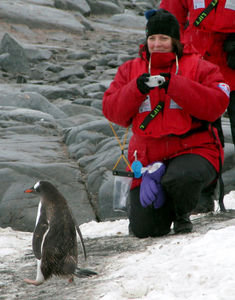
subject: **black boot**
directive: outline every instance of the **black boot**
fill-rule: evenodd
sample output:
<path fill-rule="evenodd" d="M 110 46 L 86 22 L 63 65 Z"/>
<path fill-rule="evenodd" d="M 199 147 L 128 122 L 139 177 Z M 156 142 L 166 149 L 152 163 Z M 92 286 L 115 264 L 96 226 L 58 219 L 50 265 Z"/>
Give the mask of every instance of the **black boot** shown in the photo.
<path fill-rule="evenodd" d="M 211 185 L 202 191 L 198 202 L 196 207 L 193 209 L 192 214 L 205 213 L 206 213 L 214 211 L 214 191 L 216 187 L 216 184 L 213 184 Z"/>
<path fill-rule="evenodd" d="M 176 234 L 181 233 L 189 233 L 191 232 L 193 228 L 193 224 L 191 222 L 188 214 L 184 214 L 186 215 L 178 216 L 177 216 L 175 221 L 174 224 L 174 231 Z"/>
<path fill-rule="evenodd" d="M 196 214 L 203 213 L 213 212 L 214 210 L 214 200 L 212 196 L 208 195 L 204 195 L 202 194 L 196 207 L 192 212 L 192 214 Z"/>

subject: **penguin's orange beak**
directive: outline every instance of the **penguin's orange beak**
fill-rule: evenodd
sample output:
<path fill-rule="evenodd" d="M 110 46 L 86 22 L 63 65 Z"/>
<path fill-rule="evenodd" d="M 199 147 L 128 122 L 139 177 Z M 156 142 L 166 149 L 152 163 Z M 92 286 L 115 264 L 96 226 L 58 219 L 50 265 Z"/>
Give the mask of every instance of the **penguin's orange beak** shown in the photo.
<path fill-rule="evenodd" d="M 28 189 L 27 189 L 23 192 L 26 193 L 32 193 L 36 191 L 32 188 Z"/>

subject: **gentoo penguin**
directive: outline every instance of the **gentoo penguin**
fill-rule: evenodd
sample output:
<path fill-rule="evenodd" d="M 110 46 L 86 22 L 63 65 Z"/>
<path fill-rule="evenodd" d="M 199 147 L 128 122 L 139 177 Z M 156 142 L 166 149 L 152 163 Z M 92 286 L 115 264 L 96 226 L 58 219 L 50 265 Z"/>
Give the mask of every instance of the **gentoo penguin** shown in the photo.
<path fill-rule="evenodd" d="M 42 283 L 53 275 L 69 277 L 69 282 L 73 282 L 73 275 L 80 277 L 95 275 L 95 272 L 85 269 L 81 269 L 77 267 L 78 257 L 78 252 L 77 237 L 79 236 L 82 246 L 85 258 L 86 258 L 86 252 L 81 232 L 78 226 L 76 225 L 66 200 L 60 192 L 48 181 L 39 181 L 31 188 L 25 190 L 24 193 L 37 193 L 40 195 L 40 199 L 32 243 L 33 251 L 37 260 L 37 271 L 36 280 L 26 279 L 23 280 L 29 284 L 40 285 Z"/>

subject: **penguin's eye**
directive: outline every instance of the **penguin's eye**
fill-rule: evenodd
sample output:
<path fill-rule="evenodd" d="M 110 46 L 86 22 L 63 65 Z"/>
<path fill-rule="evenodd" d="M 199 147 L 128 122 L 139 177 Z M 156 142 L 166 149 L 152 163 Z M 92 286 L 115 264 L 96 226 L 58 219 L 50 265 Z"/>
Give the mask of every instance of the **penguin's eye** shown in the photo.
<path fill-rule="evenodd" d="M 40 191 L 40 187 L 38 187 L 34 190 L 39 193 Z"/>

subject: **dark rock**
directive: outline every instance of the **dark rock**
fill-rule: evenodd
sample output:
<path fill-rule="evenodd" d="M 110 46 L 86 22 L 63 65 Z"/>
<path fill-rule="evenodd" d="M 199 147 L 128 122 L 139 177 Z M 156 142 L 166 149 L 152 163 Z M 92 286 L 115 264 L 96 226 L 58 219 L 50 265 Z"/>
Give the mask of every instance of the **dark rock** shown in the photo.
<path fill-rule="evenodd" d="M 48 99 L 56 99 L 60 98 L 69 99 L 79 95 L 80 93 L 78 85 L 69 85 L 65 84 L 58 86 L 49 85 L 45 84 L 44 85 L 38 84 L 40 85 L 32 84 L 28 84 L 23 86 L 22 87 L 22 92 L 36 92 L 40 94 Z"/>
<path fill-rule="evenodd" d="M 52 72 L 55 73 L 62 71 L 64 68 L 62 66 L 54 64 L 49 64 L 46 69 L 47 70 Z"/>
<path fill-rule="evenodd" d="M 92 60 L 90 61 L 89 61 L 83 65 L 83 66 L 85 70 L 95 70 L 97 65 L 97 61 L 96 60 Z"/>
<path fill-rule="evenodd" d="M 222 177 L 225 185 L 224 189 L 224 193 L 227 194 L 231 191 L 234 191 L 235 189 L 235 184 L 234 180 L 235 176 L 235 169 L 234 167 L 232 168 L 230 169 L 224 172 L 223 171 Z M 235 161 L 233 164 L 233 166 L 235 165 Z"/>
<path fill-rule="evenodd" d="M 106 20 L 109 23 L 114 24 L 125 27 L 129 28 L 133 28 L 142 29 L 144 30 L 145 26 L 145 17 L 143 16 L 137 16 L 133 14 L 127 14 L 129 13 L 123 14 L 124 13 L 118 14 L 118 13 Z"/>
<path fill-rule="evenodd" d="M 30 28 L 48 29 L 63 30 L 68 31 L 66 32 L 80 33 L 84 31 L 84 26 L 72 15 L 64 11 L 57 9 L 53 7 L 44 7 L 39 5 L 31 4 L 27 4 L 27 9 L 21 9 L 25 6 L 24 0 L 18 1 L 13 3 L 9 1 L 0 1 L 0 14 L 1 20 L 8 22 L 27 25 Z"/>
<path fill-rule="evenodd" d="M 101 111 L 96 109 L 92 107 L 89 107 L 82 105 L 71 103 L 70 104 L 66 104 L 62 105 L 59 106 L 62 111 L 68 116 L 77 116 L 79 119 L 79 115 L 84 114 L 89 114 L 98 117 L 98 116 L 102 116 L 102 112 Z"/>
<path fill-rule="evenodd" d="M 24 49 L 16 40 L 7 33 L 6 33 L 1 41 L 0 48 L 0 54 L 2 54 L 0 58 L 0 65 L 5 71 L 15 73 L 28 73 L 30 68 L 28 59 Z"/>
<path fill-rule="evenodd" d="M 94 14 L 98 14 L 105 15 L 103 14 L 111 15 L 124 12 L 124 8 L 121 6 L 121 2 L 119 1 L 107 1 L 87 0 L 87 2 L 89 5 L 91 9 L 91 13 Z"/>
<path fill-rule="evenodd" d="M 78 144 L 76 143 L 70 145 L 68 148 L 69 154 L 70 152 L 70 157 L 71 157 L 76 160 L 77 160 L 80 158 L 85 156 L 86 155 L 90 155 L 94 154 L 96 150 L 96 146 L 94 144 L 87 140 L 85 140 Z"/>
<path fill-rule="evenodd" d="M 23 83 L 27 83 L 27 77 L 23 75 L 19 74 L 16 76 L 16 83 L 22 84 Z"/>
<path fill-rule="evenodd" d="M 29 39 L 29 40 L 36 37 L 37 36 L 27 25 L 17 24 L 13 24 L 12 26 L 11 24 L 11 29 L 18 33 L 22 34 L 25 38 Z"/>
<path fill-rule="evenodd" d="M 34 92 L 22 93 L 2 92 L 0 95 L 0 105 L 3 106 L 9 106 L 21 108 L 27 108 L 42 112 L 47 113 L 54 117 L 55 118 L 65 118 L 66 116 L 60 109 L 51 103 L 44 97 L 39 94 Z"/>
<path fill-rule="evenodd" d="M 232 168 L 233 168 L 235 161 L 235 155 L 234 151 L 235 153 L 234 145 L 230 143 L 225 143 L 224 151 L 225 155 L 225 160 L 223 166 L 223 172 L 224 172 Z"/>
<path fill-rule="evenodd" d="M 84 78 L 85 76 L 85 72 L 82 66 L 78 65 L 75 65 L 75 66 L 67 68 L 58 73 L 58 79 L 56 81 L 66 80 L 67 79 L 72 76 L 76 76 L 78 78 Z"/>
<path fill-rule="evenodd" d="M 72 52 L 71 52 L 67 55 L 67 59 L 76 60 L 86 59 L 90 59 L 92 55 L 89 51 L 74 51 Z"/>
<path fill-rule="evenodd" d="M 25 48 L 24 51 L 27 58 L 30 62 L 38 63 L 39 61 L 46 60 L 50 60 L 50 59 L 52 56 L 52 52 L 46 49 L 37 49 L 29 46 Z"/>
<path fill-rule="evenodd" d="M 88 16 L 90 13 L 90 8 L 87 2 L 88 1 L 82 0 L 55 0 L 54 3 L 55 7 L 61 9 L 73 10 L 81 12 L 84 16 Z"/>

